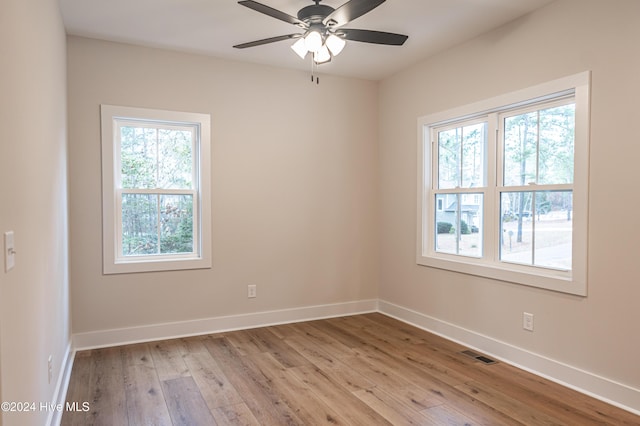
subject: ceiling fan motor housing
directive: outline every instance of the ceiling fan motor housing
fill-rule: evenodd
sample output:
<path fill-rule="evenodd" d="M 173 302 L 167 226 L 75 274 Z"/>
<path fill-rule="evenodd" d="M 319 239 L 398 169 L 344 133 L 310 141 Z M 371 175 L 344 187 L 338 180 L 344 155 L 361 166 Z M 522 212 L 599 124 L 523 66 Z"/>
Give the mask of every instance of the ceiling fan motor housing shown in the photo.
<path fill-rule="evenodd" d="M 317 24 L 321 24 L 325 18 L 331 14 L 335 9 L 330 6 L 325 5 L 315 4 L 303 8 L 299 11 L 297 15 L 298 19 L 310 25 Z"/>

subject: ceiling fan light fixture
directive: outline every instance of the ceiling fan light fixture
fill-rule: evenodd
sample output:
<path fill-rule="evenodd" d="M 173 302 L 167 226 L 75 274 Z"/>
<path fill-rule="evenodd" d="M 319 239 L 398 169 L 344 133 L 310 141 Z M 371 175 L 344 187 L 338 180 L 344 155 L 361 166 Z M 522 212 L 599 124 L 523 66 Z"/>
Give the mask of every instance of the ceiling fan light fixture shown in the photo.
<path fill-rule="evenodd" d="M 239 49 L 243 49 L 286 40 L 295 40 L 291 47 L 298 56 L 303 59 L 312 54 L 312 70 L 314 65 L 330 62 L 334 56 L 339 55 L 346 45 L 346 41 L 355 41 L 380 45 L 399 46 L 404 44 L 408 36 L 400 34 L 372 30 L 344 28 L 346 24 L 380 6 L 386 0 L 348 0 L 340 6 L 336 8 L 319 3 L 324 0 L 309 0 L 315 4 L 306 6 L 299 10 L 296 17 L 266 5 L 254 0 L 241 0 L 238 4 L 268 16 L 296 26 L 301 29 L 303 33 L 288 34 L 235 45 L 233 47 Z"/>
<path fill-rule="evenodd" d="M 346 44 L 346 41 L 339 37 L 334 34 L 330 34 L 326 40 L 325 44 L 328 48 L 333 56 L 336 56 L 342 51 Z"/>
<path fill-rule="evenodd" d="M 305 58 L 308 52 L 306 45 L 305 39 L 303 38 L 299 38 L 291 47 L 291 49 L 299 56 L 303 59 Z"/>
<path fill-rule="evenodd" d="M 311 31 L 304 37 L 306 49 L 310 52 L 317 53 L 323 46 L 323 42 L 321 34 L 316 30 Z"/>
<path fill-rule="evenodd" d="M 322 46 L 318 51 L 314 53 L 314 60 L 316 64 L 320 64 L 325 63 L 330 61 L 332 56 L 327 46 L 326 45 L 322 45 Z"/>

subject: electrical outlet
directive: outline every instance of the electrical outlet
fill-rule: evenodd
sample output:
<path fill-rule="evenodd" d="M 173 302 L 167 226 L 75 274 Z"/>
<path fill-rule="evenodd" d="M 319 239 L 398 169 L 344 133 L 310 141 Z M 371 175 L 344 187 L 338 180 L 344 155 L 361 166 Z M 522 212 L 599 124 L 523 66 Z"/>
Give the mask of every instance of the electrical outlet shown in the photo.
<path fill-rule="evenodd" d="M 49 355 L 48 360 L 48 383 L 50 384 L 52 380 L 53 374 L 52 355 Z"/>
<path fill-rule="evenodd" d="M 530 313 L 524 312 L 523 313 L 523 329 L 533 332 L 534 330 L 534 315 Z"/>
<path fill-rule="evenodd" d="M 248 285 L 248 298 L 256 298 L 257 296 L 257 290 L 256 285 Z"/>

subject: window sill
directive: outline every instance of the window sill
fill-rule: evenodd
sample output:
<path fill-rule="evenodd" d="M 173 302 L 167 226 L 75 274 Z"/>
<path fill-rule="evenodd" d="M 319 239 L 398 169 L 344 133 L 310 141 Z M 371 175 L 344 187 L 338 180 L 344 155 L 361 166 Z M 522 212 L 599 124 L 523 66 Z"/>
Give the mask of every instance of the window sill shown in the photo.
<path fill-rule="evenodd" d="M 474 263 L 470 261 L 461 261 L 436 257 L 422 256 L 418 255 L 417 260 L 418 265 L 440 269 L 486 278 L 534 287 L 580 296 L 587 296 L 586 279 L 579 280 L 569 272 L 549 270 L 540 268 L 532 268 L 518 265 L 502 264 Z"/>
<path fill-rule="evenodd" d="M 168 259 L 165 258 L 156 260 L 140 260 L 142 261 L 128 260 L 125 262 L 117 262 L 105 264 L 103 268 L 104 275 L 117 274 L 152 272 L 171 271 L 185 270 L 204 269 L 210 269 L 212 265 L 211 259 L 201 258 L 196 258 Z"/>

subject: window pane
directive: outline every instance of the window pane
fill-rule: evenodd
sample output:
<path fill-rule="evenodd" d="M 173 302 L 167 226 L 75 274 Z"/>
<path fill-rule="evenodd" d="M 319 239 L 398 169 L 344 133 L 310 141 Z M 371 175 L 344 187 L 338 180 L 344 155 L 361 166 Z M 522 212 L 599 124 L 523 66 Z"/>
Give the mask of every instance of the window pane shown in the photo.
<path fill-rule="evenodd" d="M 461 209 L 459 254 L 461 255 L 475 257 L 482 257 L 483 253 L 482 250 L 483 245 L 482 241 L 483 229 L 483 194 L 461 194 L 460 197 L 462 201 Z"/>
<path fill-rule="evenodd" d="M 436 209 L 436 234 L 435 248 L 437 252 L 477 257 L 482 257 L 482 224 L 483 194 L 437 194 L 435 206 L 444 205 L 443 210 Z M 461 203 L 459 208 L 459 200 Z"/>
<path fill-rule="evenodd" d="M 193 178 L 193 148 L 192 131 L 188 130 L 166 129 L 158 129 L 158 187 L 166 189 L 191 189 Z"/>
<path fill-rule="evenodd" d="M 462 146 L 462 183 L 461 187 L 468 188 L 485 186 L 484 157 L 484 151 L 486 136 L 486 122 L 464 127 L 462 130 L 463 139 Z"/>
<path fill-rule="evenodd" d="M 503 180 L 505 186 L 521 186 L 536 181 L 536 176 L 538 125 L 538 116 L 537 112 L 532 112 L 505 118 L 504 121 L 504 171 Z"/>
<path fill-rule="evenodd" d="M 123 188 L 155 188 L 157 175 L 157 133 L 156 129 L 137 127 L 120 127 L 121 174 L 121 184 Z"/>
<path fill-rule="evenodd" d="M 571 270 L 572 248 L 572 191 L 541 191 L 539 192 L 506 192 L 501 195 L 502 228 L 501 261 L 567 270 Z"/>
<path fill-rule="evenodd" d="M 193 216 L 193 196 L 189 195 L 162 195 L 160 198 L 160 210 L 161 230 L 160 251 L 162 254 L 185 253 L 194 253 Z"/>
<path fill-rule="evenodd" d="M 471 188 L 485 185 L 485 159 L 486 133 L 487 123 L 485 122 L 438 132 L 438 189 L 452 189 L 458 187 Z"/>
<path fill-rule="evenodd" d="M 519 263 L 531 265 L 533 257 L 533 227 L 530 207 L 533 194 L 532 192 L 506 192 L 501 194 L 501 237 L 500 260 L 508 262 Z"/>
<path fill-rule="evenodd" d="M 158 236 L 157 220 L 158 216 L 158 196 L 153 194 L 122 194 L 122 254 L 125 256 L 135 256 L 155 254 L 159 251 L 157 246 Z"/>
<path fill-rule="evenodd" d="M 535 241 L 534 264 L 538 266 L 568 270 L 572 269 L 572 233 L 573 229 L 572 216 L 572 191 L 546 191 L 536 193 L 535 200 Z"/>
<path fill-rule="evenodd" d="M 458 221 L 457 198 L 457 194 L 438 194 L 436 197 L 436 206 L 440 204 L 445 208 L 436 211 L 436 232 L 435 251 L 444 253 L 457 254 L 458 250 L 457 245 L 457 234 L 456 229 Z"/>
<path fill-rule="evenodd" d="M 450 189 L 455 188 L 460 185 L 460 159 L 461 137 L 461 128 L 457 128 L 438 132 L 438 189 Z"/>
<path fill-rule="evenodd" d="M 575 103 L 547 109 L 540 111 L 539 173 L 538 184 L 564 184 L 573 182 L 575 113 Z"/>

